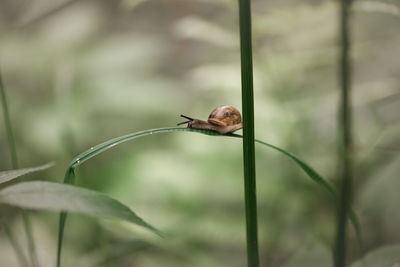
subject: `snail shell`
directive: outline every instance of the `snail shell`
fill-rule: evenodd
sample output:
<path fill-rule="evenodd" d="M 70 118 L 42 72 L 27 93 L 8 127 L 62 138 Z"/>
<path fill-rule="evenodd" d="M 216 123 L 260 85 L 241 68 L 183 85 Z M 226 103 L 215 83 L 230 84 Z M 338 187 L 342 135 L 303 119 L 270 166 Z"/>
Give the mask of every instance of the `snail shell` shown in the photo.
<path fill-rule="evenodd" d="M 191 118 L 184 115 L 180 116 L 189 120 L 178 124 L 179 125 L 187 123 L 188 128 L 209 130 L 217 132 L 221 134 L 225 134 L 233 132 L 242 128 L 241 115 L 239 111 L 235 108 L 230 106 L 220 106 L 213 110 L 209 116 L 207 121 L 196 119 Z"/>

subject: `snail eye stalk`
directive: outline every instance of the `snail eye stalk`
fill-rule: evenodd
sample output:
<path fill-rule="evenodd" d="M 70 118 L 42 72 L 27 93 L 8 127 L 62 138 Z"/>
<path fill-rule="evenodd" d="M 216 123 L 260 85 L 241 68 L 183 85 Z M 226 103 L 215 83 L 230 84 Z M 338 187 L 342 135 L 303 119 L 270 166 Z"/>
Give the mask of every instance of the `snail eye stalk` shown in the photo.
<path fill-rule="evenodd" d="M 181 114 L 180 116 L 188 120 L 189 121 L 185 121 L 177 124 L 179 126 L 180 125 L 189 123 L 189 122 L 194 120 L 194 119 L 187 116 Z"/>

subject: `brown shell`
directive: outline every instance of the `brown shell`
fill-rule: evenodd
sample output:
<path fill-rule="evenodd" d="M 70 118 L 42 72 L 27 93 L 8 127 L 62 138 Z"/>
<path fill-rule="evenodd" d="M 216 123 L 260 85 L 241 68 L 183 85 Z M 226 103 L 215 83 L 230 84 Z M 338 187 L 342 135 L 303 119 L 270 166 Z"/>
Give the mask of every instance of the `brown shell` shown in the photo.
<path fill-rule="evenodd" d="M 229 126 L 236 125 L 241 123 L 241 116 L 239 111 L 233 107 L 229 106 L 222 106 L 218 107 L 212 111 L 208 118 L 208 122 L 215 125 L 222 126 Z"/>

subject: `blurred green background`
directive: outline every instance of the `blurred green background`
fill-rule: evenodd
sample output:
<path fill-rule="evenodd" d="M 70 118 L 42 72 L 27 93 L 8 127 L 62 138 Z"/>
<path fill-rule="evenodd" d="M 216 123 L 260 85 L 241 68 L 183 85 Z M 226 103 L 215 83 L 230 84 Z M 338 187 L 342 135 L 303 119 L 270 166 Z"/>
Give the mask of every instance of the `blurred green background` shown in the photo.
<path fill-rule="evenodd" d="M 239 40 L 237 2 L 232 0 L 0 0 L 0 63 L 16 139 L 20 167 L 29 167 L 55 160 L 56 166 L 49 170 L 24 178 L 61 182 L 68 163 L 76 155 L 94 145 L 114 137 L 145 129 L 174 126 L 181 121 L 180 114 L 206 119 L 211 110 L 220 105 L 231 105 L 241 109 Z M 63 266 L 245 266 L 246 254 L 242 166 L 242 145 L 239 139 L 212 137 L 189 133 L 168 133 L 134 140 L 98 156 L 78 168 L 77 185 L 104 192 L 126 204 L 140 216 L 167 234 L 164 240 L 135 226 L 115 221 L 72 215 L 68 218 L 63 255 Z M 337 133 L 338 74 L 338 9 L 335 1 L 271 1 L 252 0 L 256 137 L 291 151 L 310 164 L 326 178 L 334 182 L 337 172 Z M 354 207 L 360 217 L 367 251 L 400 242 L 399 180 L 400 164 L 400 4 L 396 1 L 360 1 L 354 1 L 352 30 L 353 52 L 353 101 L 356 162 L 354 185 Z M 257 146 L 257 183 L 261 266 L 330 266 L 335 220 L 335 208 L 331 198 L 308 178 L 294 163 L 276 152 Z M 30 212 L 41 266 L 55 266 L 58 215 L 50 212 Z M 18 266 L 17 260 L 3 230 L 0 234 L 0 261 L 2 266 Z M 0 130 L 0 170 L 9 170 L 11 166 L 3 115 Z M 25 242 L 20 214 L 2 205 L 1 216 L 9 219 L 20 241 Z M 353 230 L 350 230 L 350 262 L 358 258 Z"/>

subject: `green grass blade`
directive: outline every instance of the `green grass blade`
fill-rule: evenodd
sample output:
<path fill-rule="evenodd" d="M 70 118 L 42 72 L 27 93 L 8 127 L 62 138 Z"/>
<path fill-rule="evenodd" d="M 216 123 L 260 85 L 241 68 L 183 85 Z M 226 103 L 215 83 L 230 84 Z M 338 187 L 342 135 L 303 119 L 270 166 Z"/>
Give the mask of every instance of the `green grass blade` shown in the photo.
<path fill-rule="evenodd" d="M 61 211 L 78 213 L 88 215 L 120 219 L 133 223 L 146 228 L 161 236 L 161 232 L 143 220 L 127 207 L 120 202 L 102 193 L 95 191 L 82 188 L 75 186 L 50 182 L 36 181 L 30 182 L 23 182 L 3 188 L 0 192 L 0 203 L 7 204 L 14 206 L 30 209 L 35 209 L 62 212 Z"/>
<path fill-rule="evenodd" d="M 160 133 L 177 132 L 193 132 L 211 136 L 228 137 L 242 138 L 242 136 L 237 134 L 230 134 L 222 135 L 212 131 L 187 128 L 171 127 L 169 128 L 162 128 L 152 129 L 136 132 L 123 136 L 108 140 L 85 151 L 74 158 L 71 162 L 64 179 L 64 183 L 73 184 L 74 182 L 74 169 L 83 163 L 92 158 L 109 149 L 128 141 L 138 138 Z M 337 193 L 333 186 L 306 163 L 289 152 L 268 143 L 255 139 L 255 142 L 264 145 L 277 151 L 285 155 L 294 161 L 311 179 L 324 188 L 337 200 Z M 60 267 L 60 262 L 61 252 L 65 222 L 67 215 L 66 213 L 61 213 L 60 218 L 58 244 L 58 249 L 57 266 Z M 350 208 L 349 216 L 354 228 L 360 244 L 361 240 L 361 233 L 359 223 L 356 215 L 354 211 Z"/>
<path fill-rule="evenodd" d="M 63 240 L 65 226 L 67 217 L 67 213 L 66 212 L 62 212 L 60 213 L 59 222 L 58 241 L 57 244 L 57 260 L 56 266 L 59 267 L 61 266 L 61 255 Z"/>
<path fill-rule="evenodd" d="M 45 170 L 55 165 L 53 164 L 55 163 L 48 163 L 43 165 L 35 167 L 26 168 L 13 170 L 5 171 L 0 172 L 0 184 L 3 183 L 7 182 L 27 174 L 40 171 Z"/>
<path fill-rule="evenodd" d="M 353 159 L 352 123 L 350 91 L 351 89 L 351 76 L 350 39 L 350 30 L 349 23 L 351 12 L 351 0 L 340 0 L 340 37 L 341 45 L 340 50 L 340 87 L 341 92 L 339 114 L 339 128 L 338 139 L 340 172 L 339 187 L 339 203 L 337 213 L 337 217 L 336 238 L 334 248 L 334 267 L 343 267 L 346 265 L 347 251 L 347 216 L 351 205 L 352 185 Z"/>
<path fill-rule="evenodd" d="M 292 154 L 280 148 L 275 146 L 259 140 L 255 140 L 256 142 L 274 149 L 275 150 L 280 152 L 288 157 L 294 161 L 311 179 L 330 193 L 334 198 L 336 202 L 339 202 L 338 194 L 336 189 L 325 179 L 320 175 L 309 165 Z M 353 209 L 350 207 L 347 215 L 348 215 L 356 234 L 358 244 L 361 250 L 362 248 L 362 237 L 360 224 L 357 216 Z"/>
<path fill-rule="evenodd" d="M 269 147 L 275 150 L 280 152 L 294 161 L 311 179 L 318 184 L 328 191 L 333 197 L 337 198 L 337 193 L 333 186 L 329 184 L 329 182 L 316 172 L 313 168 L 303 161 L 289 152 L 285 150 L 260 140 L 256 140 L 254 141 L 258 143 Z"/>
<path fill-rule="evenodd" d="M 67 216 L 67 212 L 60 212 L 59 223 L 58 239 L 57 246 L 57 261 L 56 266 L 59 267 L 61 266 L 61 255 L 62 247 L 64 232 Z M 75 173 L 73 168 L 69 167 L 66 172 L 64 178 L 64 184 L 74 184 L 75 180 Z"/>
<path fill-rule="evenodd" d="M 246 223 L 247 253 L 247 259 L 248 267 L 259 267 L 258 234 L 257 210 L 256 187 L 255 155 L 254 130 L 254 107 L 253 84 L 252 42 L 251 25 L 251 13 L 250 0 L 239 0 L 239 15 L 240 37 L 241 72 L 242 111 L 243 119 L 243 153 L 244 175 L 244 189 L 245 201 Z"/>
<path fill-rule="evenodd" d="M 18 159 L 17 155 L 16 144 L 13 132 L 12 127 L 11 121 L 8 108 L 8 104 L 7 100 L 4 86 L 0 70 L 0 91 L 2 103 L 4 118 L 8 139 L 9 148 L 11 156 L 11 160 L 13 169 L 18 169 Z M 23 222 L 25 231 L 27 237 L 28 247 L 32 265 L 35 267 L 39 265 L 36 253 L 35 243 L 34 242 L 29 219 L 29 215 L 22 209 Z M 20 177 L 18 181 L 21 181 Z M 18 256 L 18 251 L 16 251 L 16 252 Z"/>
<path fill-rule="evenodd" d="M 2 103 L 4 119 L 5 124 L 7 133 L 8 139 L 9 150 L 11 155 L 11 160 L 13 168 L 16 169 L 18 168 L 18 164 L 16 148 L 14 136 L 8 108 L 8 102 L 6 96 L 4 85 L 2 79 L 1 70 L 0 72 L 0 91 Z"/>
<path fill-rule="evenodd" d="M 174 127 L 164 128 L 152 129 L 136 132 L 115 138 L 109 140 L 95 146 L 85 151 L 74 158 L 71 162 L 66 172 L 64 179 L 64 184 L 73 184 L 75 176 L 74 173 L 74 169 L 88 160 L 103 152 L 104 152 L 111 148 L 123 143 L 137 138 L 146 136 L 154 134 L 163 133 L 183 131 L 202 133 L 202 134 L 215 136 L 220 134 L 212 131 L 204 130 L 200 130 L 188 128 Z M 63 240 L 65 225 L 67 217 L 67 212 L 61 212 L 59 219 L 58 244 L 57 253 L 57 267 L 61 267 L 61 255 Z"/>
<path fill-rule="evenodd" d="M 112 139 L 95 146 L 89 149 L 75 157 L 70 163 L 69 168 L 75 168 L 91 158 L 111 148 L 120 144 L 137 138 L 155 134 L 182 131 L 197 132 L 202 133 L 208 135 L 220 135 L 218 133 L 206 130 L 199 130 L 188 128 L 170 127 L 172 128 L 160 128 L 147 130 L 136 132 L 123 136 Z"/>
<path fill-rule="evenodd" d="M 311 179 L 330 193 L 338 204 L 339 200 L 337 191 L 329 182 L 316 172 L 313 168 L 303 161 L 294 155 L 287 151 L 278 147 L 260 140 L 255 139 L 255 142 L 264 145 L 273 149 L 285 155 L 294 161 Z M 350 207 L 348 211 L 348 216 L 351 222 L 354 229 L 356 235 L 357 241 L 361 254 L 363 253 L 362 238 L 361 227 L 357 216 L 353 209 Z M 232 136 L 241 138 L 242 136 L 235 134 L 230 135 Z"/>

